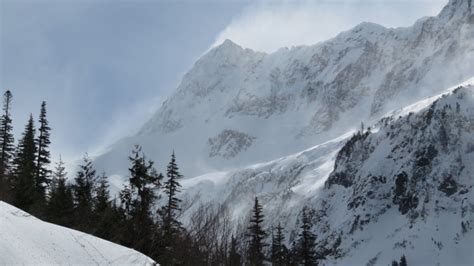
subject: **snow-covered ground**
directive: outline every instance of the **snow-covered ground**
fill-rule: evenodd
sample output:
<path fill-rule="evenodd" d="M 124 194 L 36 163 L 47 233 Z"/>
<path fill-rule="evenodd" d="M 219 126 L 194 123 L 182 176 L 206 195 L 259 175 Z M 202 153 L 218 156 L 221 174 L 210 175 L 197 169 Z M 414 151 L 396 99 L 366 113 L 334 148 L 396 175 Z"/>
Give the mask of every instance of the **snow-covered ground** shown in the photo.
<path fill-rule="evenodd" d="M 74 230 L 44 222 L 4 202 L 0 201 L 0 265 L 115 265 L 157 265 L 154 261 L 148 257 L 136 251 L 99 238 Z"/>

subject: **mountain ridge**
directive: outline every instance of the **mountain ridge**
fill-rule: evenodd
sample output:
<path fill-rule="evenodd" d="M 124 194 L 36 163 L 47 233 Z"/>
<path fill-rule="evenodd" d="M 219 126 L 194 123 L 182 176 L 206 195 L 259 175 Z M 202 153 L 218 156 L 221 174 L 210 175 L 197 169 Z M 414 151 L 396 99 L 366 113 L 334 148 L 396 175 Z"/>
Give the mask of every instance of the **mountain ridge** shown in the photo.
<path fill-rule="evenodd" d="M 474 169 L 470 163 L 474 158 L 474 79 L 439 94 L 392 113 L 362 132 L 350 132 L 332 141 L 324 143 L 302 152 L 263 164 L 255 165 L 229 172 L 212 173 L 183 181 L 183 216 L 185 223 L 200 204 L 218 206 L 222 204 L 227 208 L 235 224 L 245 223 L 252 206 L 252 197 L 257 196 L 264 207 L 265 225 L 269 230 L 278 223 L 285 226 L 288 244 L 296 239 L 300 221 L 298 217 L 304 205 L 310 208 L 314 233 L 317 235 L 318 253 L 324 257 L 323 263 L 346 265 L 352 264 L 364 265 L 373 259 L 381 264 L 388 264 L 406 254 L 409 263 L 434 265 L 438 263 L 456 265 L 467 265 L 474 260 L 468 247 L 474 242 L 473 220 L 474 200 L 472 176 Z"/>
<path fill-rule="evenodd" d="M 438 92 L 444 88 L 461 82 L 474 74 L 474 28 L 468 16 L 469 6 L 466 1 L 451 1 L 437 16 L 421 19 L 412 26 L 404 28 L 388 28 L 372 23 L 363 23 L 327 41 L 310 46 L 300 46 L 289 49 L 282 49 L 270 54 L 258 52 L 242 47 L 228 40 L 204 54 L 184 76 L 180 85 L 136 135 L 116 143 L 105 153 L 97 157 L 95 161 L 98 168 L 114 175 L 126 175 L 126 169 L 118 169 L 115 165 L 123 165 L 133 144 L 141 144 L 149 157 L 160 163 L 168 160 L 167 156 L 175 149 L 184 175 L 191 176 L 243 166 L 257 162 L 263 162 L 305 149 L 328 140 L 352 128 L 357 128 L 362 121 L 366 123 L 378 119 L 386 112 Z"/>

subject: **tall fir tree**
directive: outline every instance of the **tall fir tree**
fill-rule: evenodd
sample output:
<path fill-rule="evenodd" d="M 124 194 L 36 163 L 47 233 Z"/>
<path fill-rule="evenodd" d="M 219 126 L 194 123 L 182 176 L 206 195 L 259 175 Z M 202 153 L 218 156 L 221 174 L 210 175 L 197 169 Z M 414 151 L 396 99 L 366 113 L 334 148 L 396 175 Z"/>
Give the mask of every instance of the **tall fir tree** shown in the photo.
<path fill-rule="evenodd" d="M 50 153 L 49 149 L 50 141 L 50 130 L 49 123 L 46 117 L 46 103 L 47 102 L 43 101 L 41 107 L 39 121 L 38 136 L 36 140 L 37 144 L 36 173 L 35 180 L 37 195 L 43 198 L 45 197 L 46 188 L 50 180 L 50 174 L 51 172 L 48 168 L 50 162 Z"/>
<path fill-rule="evenodd" d="M 35 130 L 32 116 L 30 114 L 30 117 L 17 147 L 14 161 L 14 173 L 11 181 L 13 200 L 14 205 L 26 211 L 30 211 L 37 198 L 36 196 L 35 183 L 35 156 L 36 152 L 35 137 Z"/>
<path fill-rule="evenodd" d="M 265 260 L 264 251 L 265 244 L 264 241 L 266 234 L 263 228 L 264 215 L 263 214 L 263 209 L 259 202 L 257 196 L 255 199 L 254 206 L 252 212 L 252 216 L 250 220 L 250 224 L 248 228 L 248 235 L 249 239 L 247 255 L 248 255 L 248 261 L 249 265 L 256 266 L 264 265 L 263 264 Z"/>
<path fill-rule="evenodd" d="M 137 201 L 138 205 L 135 207 L 138 212 L 142 212 L 148 215 L 152 214 L 147 212 L 149 212 L 152 204 L 157 198 L 156 189 L 161 186 L 161 182 L 162 176 L 156 172 L 153 166 L 154 163 L 151 161 L 147 161 L 145 156 L 141 150 L 141 146 L 136 146 L 129 159 L 132 165 L 129 169 L 130 176 L 129 181 L 131 189 L 136 193 L 138 197 Z"/>
<path fill-rule="evenodd" d="M 304 207 L 301 214 L 301 220 L 302 222 L 301 227 L 301 231 L 299 235 L 298 246 L 298 251 L 297 253 L 300 261 L 300 265 L 309 266 L 317 265 L 316 250 L 315 252 L 316 246 L 315 242 L 316 236 L 311 232 L 312 226 L 311 219 L 308 213 L 307 207 Z"/>
<path fill-rule="evenodd" d="M 96 172 L 90 159 L 87 154 L 83 158 L 83 162 L 79 167 L 79 171 L 78 171 L 74 180 L 75 182 L 72 187 L 74 199 L 74 210 L 76 226 L 79 230 L 90 232 L 89 228 L 90 228 L 89 224 L 93 217 L 93 199 L 94 187 L 96 180 Z"/>
<path fill-rule="evenodd" d="M 95 187 L 95 192 L 93 198 L 93 214 L 95 226 L 94 235 L 98 236 L 105 239 L 110 239 L 114 238 L 115 230 L 116 226 L 120 219 L 117 212 L 117 209 L 111 199 L 110 195 L 108 178 L 106 174 L 102 173 L 99 177 L 97 183 Z"/>
<path fill-rule="evenodd" d="M 71 188 L 67 183 L 67 173 L 65 168 L 64 163 L 60 157 L 52 174 L 51 186 L 50 187 L 49 198 L 47 206 L 47 214 L 48 220 L 54 223 L 64 226 L 71 226 L 73 222 L 73 217 L 74 206 L 72 193 Z"/>
<path fill-rule="evenodd" d="M 173 152 L 171 156 L 171 159 L 167 167 L 167 174 L 166 172 L 167 179 L 163 185 L 164 192 L 166 196 L 166 203 L 160 211 L 160 215 L 162 224 L 161 233 L 161 245 L 160 249 L 162 253 L 160 256 L 164 264 L 172 264 L 170 265 L 178 264 L 179 258 L 173 255 L 178 251 L 176 244 L 179 240 L 180 234 L 182 230 L 182 226 L 177 217 L 180 207 L 179 205 L 181 201 L 177 196 L 180 191 L 181 186 L 178 180 L 182 178 L 182 176 L 179 171 L 176 161 L 175 153 Z"/>
<path fill-rule="evenodd" d="M 405 255 L 402 255 L 401 259 L 400 260 L 399 266 L 407 266 L 407 261 Z"/>
<path fill-rule="evenodd" d="M 131 156 L 128 158 L 131 163 L 129 182 L 129 186 L 122 191 L 122 202 L 126 206 L 127 221 L 129 233 L 127 242 L 134 248 L 148 255 L 152 253 L 154 230 L 154 223 L 151 210 L 154 203 L 158 199 L 157 191 L 161 185 L 162 175 L 158 174 L 154 168 L 152 161 L 147 161 L 145 156 L 141 150 L 141 146 L 135 146 Z"/>
<path fill-rule="evenodd" d="M 109 188 L 108 178 L 106 174 L 102 172 L 102 176 L 101 174 L 98 179 L 97 186 L 95 189 L 94 198 L 93 202 L 94 212 L 98 214 L 98 215 L 104 212 L 109 208 L 111 207 L 111 202 Z"/>
<path fill-rule="evenodd" d="M 59 161 L 57 162 L 53 172 L 52 171 L 52 176 L 50 184 L 50 190 L 52 191 L 56 189 L 58 187 L 60 180 L 67 180 L 67 174 L 65 164 L 63 160 L 61 154 L 59 157 Z M 50 192 L 50 194 L 49 197 L 51 194 Z"/>
<path fill-rule="evenodd" d="M 279 223 L 272 234 L 272 244 L 271 249 L 272 253 L 271 262 L 272 260 L 272 265 L 281 266 L 286 265 L 287 263 L 287 249 L 284 243 L 285 240 L 283 232 L 283 228 L 280 223 Z"/>
<path fill-rule="evenodd" d="M 3 113 L 0 119 L 0 183 L 6 181 L 7 175 L 11 172 L 13 155 L 14 151 L 14 139 L 12 131 L 13 129 L 12 124 L 12 120 L 10 112 L 13 95 L 8 89 L 3 95 Z"/>

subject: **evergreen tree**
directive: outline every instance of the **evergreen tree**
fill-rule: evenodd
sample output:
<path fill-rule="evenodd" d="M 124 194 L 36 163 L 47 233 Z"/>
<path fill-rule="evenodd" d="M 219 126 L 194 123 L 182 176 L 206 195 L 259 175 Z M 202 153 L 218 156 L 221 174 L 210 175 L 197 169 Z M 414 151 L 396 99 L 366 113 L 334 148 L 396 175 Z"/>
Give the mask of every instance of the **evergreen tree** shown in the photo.
<path fill-rule="evenodd" d="M 72 187 L 75 207 L 74 208 L 76 227 L 80 230 L 91 232 L 89 224 L 92 218 L 93 214 L 93 199 L 94 185 L 96 181 L 96 172 L 89 157 L 88 158 L 87 153 L 83 158 L 83 162 L 79 167 L 79 171 L 77 172 L 74 185 Z"/>
<path fill-rule="evenodd" d="M 115 206 L 110 197 L 108 178 L 104 172 L 103 174 L 99 176 L 97 184 L 95 187 L 95 191 L 93 199 L 93 214 L 95 223 L 94 230 L 94 235 L 98 236 L 105 239 L 111 239 L 115 237 L 115 228 L 120 221 L 120 217 Z"/>
<path fill-rule="evenodd" d="M 51 183 L 49 196 L 49 200 L 47 206 L 48 220 L 54 223 L 65 226 L 71 226 L 73 217 L 72 218 L 74 207 L 73 198 L 71 188 L 67 183 L 67 173 L 65 168 L 64 163 L 61 158 L 60 158 L 56 165 L 55 169 L 53 173 Z"/>
<path fill-rule="evenodd" d="M 0 185 L 6 181 L 7 176 L 11 170 L 11 162 L 13 157 L 14 149 L 14 139 L 12 131 L 13 129 L 12 125 L 12 121 L 10 111 L 12 98 L 12 94 L 8 89 L 3 95 L 3 113 L 0 119 L 0 181 Z"/>
<path fill-rule="evenodd" d="M 160 214 L 162 223 L 161 234 L 162 241 L 160 249 L 162 253 L 160 261 L 164 264 L 177 264 L 178 257 L 174 256 L 177 248 L 176 244 L 179 240 L 180 234 L 182 227 L 181 223 L 177 219 L 177 215 L 180 210 L 179 203 L 182 201 L 176 196 L 180 191 L 181 186 L 178 180 L 183 176 L 179 173 L 179 169 L 176 162 L 176 158 L 174 152 L 171 154 L 171 159 L 167 167 L 167 179 L 163 186 L 166 197 L 166 203 L 160 211 Z"/>
<path fill-rule="evenodd" d="M 30 118 L 25 128 L 25 130 L 18 144 L 14 161 L 14 165 L 15 165 L 13 177 L 11 181 L 12 186 L 13 202 L 14 205 L 26 211 L 30 211 L 30 209 L 35 202 L 35 181 L 34 177 L 35 173 L 35 156 L 36 152 L 35 139 L 35 132 L 33 119 L 31 115 Z"/>
<path fill-rule="evenodd" d="M 402 255 L 401 259 L 400 260 L 399 266 L 407 266 L 407 261 L 405 255 Z"/>
<path fill-rule="evenodd" d="M 93 202 L 94 208 L 94 212 L 98 214 L 99 215 L 104 212 L 109 208 L 111 207 L 110 200 L 110 196 L 108 178 L 105 173 L 101 173 L 103 174 L 99 176 L 98 180 L 98 184 L 96 188 L 95 189 L 95 193 Z"/>
<path fill-rule="evenodd" d="M 233 234 L 231 237 L 230 248 L 229 253 L 227 266 L 240 266 L 242 262 L 242 259 L 240 254 L 238 250 L 238 242 L 236 238 L 235 238 Z"/>
<path fill-rule="evenodd" d="M 66 180 L 67 178 L 67 174 L 65 166 L 65 164 L 62 159 L 61 154 L 59 160 L 56 164 L 54 171 L 52 172 L 52 176 L 50 184 L 50 191 L 53 191 L 56 190 L 59 184 L 60 180 Z M 48 197 L 51 198 L 51 197 L 52 196 Z M 51 192 L 50 193 L 51 196 Z"/>
<path fill-rule="evenodd" d="M 101 225 L 98 226 L 97 236 L 112 241 L 112 242 L 124 245 L 124 235 L 127 233 L 126 228 L 127 230 L 126 215 L 124 209 L 116 202 L 120 201 L 115 197 L 110 203 L 111 207 L 109 212 L 106 214 L 111 218 L 105 218 L 103 219 L 110 222 L 103 225 L 104 230 L 100 230 Z"/>
<path fill-rule="evenodd" d="M 39 119 L 38 137 L 36 141 L 38 149 L 37 153 L 36 164 L 36 174 L 35 178 L 36 190 L 37 195 L 41 198 L 45 197 L 46 186 L 48 185 L 51 171 L 47 168 L 50 163 L 50 154 L 49 150 L 50 140 L 50 130 L 49 124 L 46 117 L 46 102 L 43 101 L 41 107 Z"/>
<path fill-rule="evenodd" d="M 126 228 L 128 228 L 128 235 L 124 236 L 123 241 L 127 242 L 134 248 L 150 256 L 152 250 L 154 231 L 154 223 L 151 210 L 153 204 L 158 197 L 156 190 L 161 186 L 160 182 L 162 177 L 154 170 L 152 161 L 147 161 L 145 156 L 142 152 L 140 146 L 136 146 L 129 159 L 132 165 L 129 169 L 130 176 L 129 179 L 129 186 L 124 188 L 121 194 L 122 203 L 125 207 L 126 221 Z"/>
<path fill-rule="evenodd" d="M 135 146 L 135 149 L 129 159 L 132 165 L 129 169 L 130 175 L 129 181 L 131 190 L 138 195 L 138 199 L 135 201 L 139 204 L 135 208 L 137 212 L 141 212 L 150 215 L 152 214 L 147 212 L 149 212 L 153 201 L 157 199 L 156 189 L 160 187 L 161 183 L 162 176 L 157 173 L 153 166 L 153 161 L 147 161 L 145 155 L 141 151 L 141 146 Z"/>
<path fill-rule="evenodd" d="M 165 213 L 166 217 L 165 221 L 169 223 L 170 227 L 174 227 L 177 228 L 181 226 L 180 222 L 175 219 L 177 212 L 180 211 L 179 204 L 182 201 L 175 195 L 180 192 L 180 188 L 181 186 L 178 180 L 182 178 L 182 176 L 179 172 L 178 166 L 177 166 L 174 151 L 171 158 L 171 159 L 167 167 L 167 180 L 164 184 L 164 191 L 167 197 L 167 203 L 165 207 Z"/>
<path fill-rule="evenodd" d="M 256 266 L 263 265 L 265 258 L 264 253 L 264 249 L 265 245 L 264 241 L 266 234 L 263 228 L 263 218 L 264 218 L 262 206 L 260 205 L 257 196 L 255 200 L 249 227 L 248 228 L 249 243 L 248 246 L 248 261 L 249 265 Z"/>
<path fill-rule="evenodd" d="M 302 211 L 301 217 L 302 219 L 301 232 L 299 235 L 299 250 L 298 254 L 301 261 L 301 264 L 306 266 L 317 265 L 315 250 L 316 245 L 315 244 L 316 237 L 311 231 L 312 226 L 310 218 L 307 212 L 307 208 L 305 206 Z"/>
<path fill-rule="evenodd" d="M 272 233 L 272 255 L 271 259 L 272 261 L 272 265 L 276 265 L 281 266 L 286 265 L 287 253 L 287 249 L 285 245 L 284 244 L 284 240 L 283 229 L 279 223 L 275 229 L 277 231 Z"/>

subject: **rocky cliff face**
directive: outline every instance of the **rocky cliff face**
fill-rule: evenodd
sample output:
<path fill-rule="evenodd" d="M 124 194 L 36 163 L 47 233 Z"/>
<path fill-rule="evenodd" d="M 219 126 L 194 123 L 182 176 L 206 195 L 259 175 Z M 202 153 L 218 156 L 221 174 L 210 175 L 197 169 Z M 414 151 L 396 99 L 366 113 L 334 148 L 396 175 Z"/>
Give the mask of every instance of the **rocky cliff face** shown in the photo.
<path fill-rule="evenodd" d="M 474 168 L 471 163 L 474 159 L 473 143 L 474 139 L 474 86 L 464 86 L 456 89 L 451 93 L 438 99 L 421 111 L 396 118 L 390 117 L 382 119 L 376 132 L 359 133 L 352 137 L 339 152 L 335 164 L 335 168 L 326 181 L 324 192 L 325 198 L 319 198 L 316 210 L 323 210 L 328 216 L 315 219 L 315 223 L 325 223 L 329 226 L 327 232 L 319 231 L 320 235 L 331 238 L 333 233 L 341 237 L 342 245 L 328 252 L 330 259 L 337 261 L 337 257 L 344 254 L 342 261 L 350 261 L 345 258 L 353 256 L 360 259 L 356 252 L 363 252 L 367 263 L 371 257 L 384 259 L 380 263 L 389 263 L 388 253 L 394 258 L 400 257 L 402 253 L 408 254 L 413 264 L 440 264 L 468 265 L 473 259 L 467 248 L 474 239 L 473 227 L 474 195 L 472 190 L 474 183 Z M 375 248 L 371 242 L 380 247 Z M 419 256 L 425 253 L 427 257 Z"/>
<path fill-rule="evenodd" d="M 292 242 L 298 235 L 299 215 L 304 205 L 309 207 L 318 243 L 318 253 L 327 264 L 354 265 L 387 265 L 405 255 L 412 265 L 469 265 L 473 258 L 470 250 L 474 239 L 474 178 L 474 108 L 474 82 L 469 82 L 440 96 L 434 96 L 392 113 L 385 117 L 363 132 L 350 133 L 300 153 L 267 163 L 229 172 L 209 174 L 183 181 L 184 217 L 185 221 L 200 204 L 224 204 L 229 210 L 236 224 L 245 221 L 250 210 L 253 196 L 258 196 L 263 204 L 267 229 L 279 223 L 285 226 L 288 242 Z"/>
<path fill-rule="evenodd" d="M 168 155 L 175 149 L 185 175 L 193 176 L 215 170 L 221 170 L 273 159 L 302 150 L 328 140 L 358 126 L 361 121 L 374 121 L 380 118 L 385 111 L 398 108 L 463 81 L 474 74 L 474 21 L 470 1 L 455 0 L 449 3 L 438 16 L 421 19 L 413 27 L 390 29 L 371 23 L 363 23 L 331 40 L 312 46 L 303 46 L 290 49 L 285 48 L 271 54 L 260 53 L 243 48 L 228 40 L 202 57 L 183 78 L 181 84 L 137 135 L 113 145 L 108 152 L 96 159 L 97 165 L 112 174 L 124 174 L 126 170 L 116 167 L 124 164 L 133 144 L 142 144 L 146 152 L 159 163 L 168 160 Z M 218 136 L 228 135 L 227 132 L 239 132 L 250 137 L 252 141 L 238 141 L 234 138 L 220 138 L 230 143 L 219 143 L 220 147 L 232 146 L 232 154 L 216 151 L 216 143 L 208 141 Z"/>

